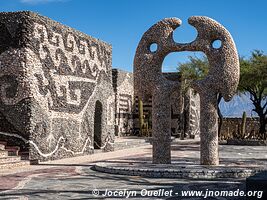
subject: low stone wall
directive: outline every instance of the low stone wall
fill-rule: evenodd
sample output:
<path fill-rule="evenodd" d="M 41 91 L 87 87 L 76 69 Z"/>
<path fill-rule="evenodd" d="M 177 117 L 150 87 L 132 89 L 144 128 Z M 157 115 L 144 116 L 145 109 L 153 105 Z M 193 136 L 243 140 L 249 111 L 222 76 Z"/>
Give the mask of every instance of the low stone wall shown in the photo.
<path fill-rule="evenodd" d="M 241 130 L 242 118 L 224 118 L 223 121 L 223 123 L 221 131 L 221 139 L 225 139 L 224 140 L 236 138 L 237 139 L 250 138 L 252 139 L 257 138 L 259 137 L 258 133 L 259 127 L 259 119 L 257 118 L 247 118 L 246 121 L 246 130 L 244 135 L 242 135 Z"/>
<path fill-rule="evenodd" d="M 1 140 L 7 140 L 9 144 L 21 146 L 21 142 L 27 144 L 22 148 L 29 148 L 30 160 L 48 160 L 92 153 L 94 148 L 100 148 L 106 150 L 111 150 L 114 136 L 114 95 L 112 85 L 111 60 L 111 49 L 110 45 L 50 19 L 31 12 L 14 12 L 10 13 L 0 13 L 0 121 Z"/>
<path fill-rule="evenodd" d="M 107 163 L 101 162 L 94 165 L 94 170 L 110 174 L 115 174 L 131 176 L 137 176 L 153 178 L 171 178 L 194 179 L 203 179 L 226 178 L 245 178 L 253 175 L 259 172 L 263 171 L 263 169 L 254 167 L 244 167 L 222 166 L 214 166 L 210 167 L 198 165 L 193 165 L 181 166 L 173 164 L 163 165 L 165 164 L 158 165 L 145 163 L 139 164 L 141 163 L 123 163 L 109 162 Z"/>
<path fill-rule="evenodd" d="M 258 140 L 254 139 L 256 140 L 248 139 L 228 139 L 226 144 L 231 145 L 235 145 L 250 146 L 267 146 L 267 141 L 265 140 Z"/>

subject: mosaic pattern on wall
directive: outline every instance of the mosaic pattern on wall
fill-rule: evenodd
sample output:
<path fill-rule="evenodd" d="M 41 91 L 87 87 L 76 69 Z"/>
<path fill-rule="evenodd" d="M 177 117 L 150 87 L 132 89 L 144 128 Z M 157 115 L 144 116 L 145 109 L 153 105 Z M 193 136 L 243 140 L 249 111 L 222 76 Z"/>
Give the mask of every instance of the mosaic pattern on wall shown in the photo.
<path fill-rule="evenodd" d="M 100 148 L 107 151 L 111 150 L 114 138 L 114 96 L 112 86 L 111 61 L 111 46 L 101 41 L 47 18 L 31 12 L 16 12 L 14 13 L 0 13 L 0 44 L 0 80 L 1 84 L 0 103 L 0 116 L 2 122 L 0 126 L 1 136 L 10 143 L 21 146 L 30 151 L 30 159 L 48 160 L 84 154 L 92 153 L 94 148 Z M 96 119 L 100 120 L 100 126 L 94 126 Z"/>
<path fill-rule="evenodd" d="M 113 87 L 115 94 L 115 113 L 116 111 L 115 118 L 115 134 L 119 136 L 123 136 L 131 134 L 133 134 L 133 130 L 134 126 L 133 121 L 133 116 L 134 96 L 133 77 L 132 73 L 117 69 L 113 69 L 112 72 L 113 83 Z"/>

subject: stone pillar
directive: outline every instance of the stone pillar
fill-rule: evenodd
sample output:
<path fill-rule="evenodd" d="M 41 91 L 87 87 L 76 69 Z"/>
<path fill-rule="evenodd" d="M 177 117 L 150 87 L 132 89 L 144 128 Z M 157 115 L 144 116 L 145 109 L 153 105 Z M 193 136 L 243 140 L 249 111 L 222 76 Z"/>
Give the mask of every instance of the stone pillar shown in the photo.
<path fill-rule="evenodd" d="M 153 163 L 156 164 L 170 164 L 171 162 L 171 110 L 170 95 L 169 95 L 167 90 L 160 90 L 155 94 L 153 95 L 152 104 L 152 121 L 153 125 L 152 126 L 153 148 Z"/>
<path fill-rule="evenodd" d="M 218 126 L 217 105 L 217 95 L 214 93 L 212 93 L 207 90 L 203 90 L 200 94 L 200 105 L 201 103 L 200 112 L 201 117 L 200 120 L 200 141 L 201 139 L 200 146 L 200 163 L 203 165 L 218 165 L 219 163 L 218 146 Z"/>

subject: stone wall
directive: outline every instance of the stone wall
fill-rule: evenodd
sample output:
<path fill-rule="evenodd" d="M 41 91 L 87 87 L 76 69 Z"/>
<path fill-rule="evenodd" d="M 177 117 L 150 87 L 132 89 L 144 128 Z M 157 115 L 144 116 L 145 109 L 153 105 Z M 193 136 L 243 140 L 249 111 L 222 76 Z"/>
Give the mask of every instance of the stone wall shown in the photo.
<path fill-rule="evenodd" d="M 112 86 L 111 57 L 111 46 L 101 41 L 47 18 L 31 12 L 17 12 L 13 13 L 0 13 L 0 121 L 1 139 L 7 140 L 12 145 L 19 145 L 23 148 L 29 148 L 30 160 L 45 160 L 56 159 L 78 155 L 92 153 L 94 148 L 101 148 L 105 150 L 112 150 L 114 131 L 114 96 Z"/>
<path fill-rule="evenodd" d="M 241 130 L 242 118 L 224 118 L 221 130 L 221 139 L 229 139 L 238 138 L 242 139 L 247 138 L 257 138 L 259 127 L 259 119 L 257 118 L 247 118 L 246 121 L 246 132 L 244 136 L 241 134 Z"/>
<path fill-rule="evenodd" d="M 113 81 L 113 87 L 115 95 L 115 135 L 120 136 L 124 136 L 129 134 L 132 133 L 133 127 L 133 118 L 134 98 L 133 77 L 132 73 L 117 69 L 113 69 L 112 71 Z"/>
<path fill-rule="evenodd" d="M 189 128 L 188 132 L 190 136 L 191 137 L 195 137 L 193 136 L 199 135 L 200 131 L 200 98 L 198 93 L 197 93 L 192 89 L 190 89 L 189 92 L 189 112 Z"/>
<path fill-rule="evenodd" d="M 187 93 L 181 96 L 180 95 L 178 91 L 176 91 L 172 94 L 171 99 L 171 109 L 172 113 L 171 114 L 172 123 L 171 127 L 173 136 L 178 134 L 179 138 L 183 131 L 187 137 L 193 138 L 197 135 L 199 135 L 199 131 L 200 111 L 200 102 L 199 95 L 194 92 L 191 88 L 187 91 Z M 182 104 L 182 101 L 184 101 L 184 104 Z M 183 105 L 183 111 L 181 108 Z"/>

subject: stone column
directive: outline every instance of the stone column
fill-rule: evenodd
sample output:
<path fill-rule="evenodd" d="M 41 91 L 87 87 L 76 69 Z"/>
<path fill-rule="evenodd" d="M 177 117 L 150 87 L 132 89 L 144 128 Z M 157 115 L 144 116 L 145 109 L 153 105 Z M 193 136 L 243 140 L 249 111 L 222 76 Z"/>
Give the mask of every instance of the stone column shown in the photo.
<path fill-rule="evenodd" d="M 200 146 L 200 161 L 202 165 L 218 165 L 219 163 L 218 146 L 218 126 L 217 105 L 217 94 L 207 90 L 203 90 L 200 94 L 200 117 L 200 141 L 201 139 Z"/>
<path fill-rule="evenodd" d="M 170 95 L 168 91 L 169 90 L 160 89 L 162 90 L 157 90 L 157 92 L 153 95 L 152 102 L 152 128 L 153 150 L 153 163 L 156 164 L 170 164 L 171 162 L 171 106 Z"/>

